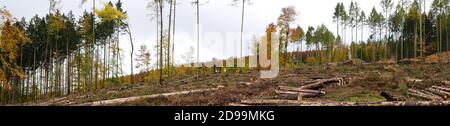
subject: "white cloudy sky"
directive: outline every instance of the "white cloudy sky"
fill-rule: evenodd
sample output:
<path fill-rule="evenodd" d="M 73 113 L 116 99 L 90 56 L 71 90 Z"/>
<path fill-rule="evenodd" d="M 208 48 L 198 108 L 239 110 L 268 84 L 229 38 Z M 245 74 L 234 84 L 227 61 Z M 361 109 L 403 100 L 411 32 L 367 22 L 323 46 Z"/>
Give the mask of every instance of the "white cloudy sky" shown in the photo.
<path fill-rule="evenodd" d="M 295 7 L 299 13 L 296 23 L 305 29 L 309 26 L 316 26 L 322 24 L 326 24 L 331 31 L 336 31 L 336 26 L 332 20 L 332 16 L 336 3 L 343 2 L 348 7 L 352 0 L 252 0 L 252 5 L 246 7 L 245 20 L 245 32 L 247 32 L 244 43 L 249 43 L 253 35 L 257 34 L 259 37 L 265 30 L 268 23 L 275 22 L 280 12 L 281 8 L 291 5 Z M 241 11 L 239 7 L 230 6 L 231 0 L 211 0 L 208 4 L 201 6 L 200 12 L 201 14 L 201 29 L 200 60 L 205 61 L 214 58 L 225 58 L 239 55 L 239 52 L 233 47 L 239 47 L 239 39 Z M 128 12 L 136 48 L 143 44 L 150 46 L 155 45 L 156 33 L 156 24 L 149 16 L 152 12 L 146 8 L 147 0 L 123 0 L 123 8 Z M 180 4 L 177 8 L 177 13 L 175 47 L 175 60 L 179 62 L 183 61 L 180 56 L 186 53 L 189 47 L 196 47 L 194 36 L 196 20 L 196 8 L 190 4 L 190 0 L 177 0 Z M 0 0 L 0 6 L 5 6 L 16 17 L 24 17 L 28 19 L 37 14 L 41 16 L 48 12 L 49 4 L 48 0 Z M 90 1 L 87 5 L 80 6 L 80 0 L 63 0 L 58 6 L 63 12 L 67 12 L 71 10 L 76 14 L 81 14 L 84 10 L 91 11 L 92 6 Z M 359 3 L 361 8 L 368 14 L 374 5 L 381 12 L 380 0 L 354 0 Z M 129 41 L 125 37 L 121 37 L 121 47 L 125 52 L 129 53 L 130 47 Z M 97 5 L 101 7 L 103 2 L 108 2 L 108 0 L 97 0 Z M 217 36 L 225 39 L 219 40 L 211 40 L 210 36 Z M 249 44 L 244 44 L 244 55 L 249 53 L 247 48 Z M 131 65 L 124 62 L 123 68 L 126 69 Z M 152 48 L 152 55 L 157 52 Z M 124 55 L 125 60 L 130 57 Z M 398 0 L 393 0 L 396 4 Z M 432 0 L 427 0 L 429 4 Z M 114 2 L 118 0 L 111 0 Z"/>

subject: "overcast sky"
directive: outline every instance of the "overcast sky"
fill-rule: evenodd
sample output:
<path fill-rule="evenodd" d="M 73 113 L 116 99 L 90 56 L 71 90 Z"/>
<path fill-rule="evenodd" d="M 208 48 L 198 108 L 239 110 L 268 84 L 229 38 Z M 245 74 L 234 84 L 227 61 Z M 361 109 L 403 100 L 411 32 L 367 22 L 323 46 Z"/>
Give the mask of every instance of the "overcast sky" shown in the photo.
<path fill-rule="evenodd" d="M 264 32 L 267 25 L 272 22 L 275 22 L 280 13 L 281 8 L 291 5 L 300 13 L 295 23 L 300 25 L 305 31 L 308 26 L 314 26 L 325 24 L 331 31 L 336 32 L 336 26 L 332 18 L 334 8 L 338 2 L 343 2 L 348 10 L 351 0 L 252 0 L 252 5 L 246 7 L 245 20 L 245 29 L 244 48 L 244 55 L 249 53 L 249 43 L 253 35 L 261 36 Z M 241 14 L 241 8 L 229 5 L 232 0 L 211 0 L 208 4 L 202 5 L 200 8 L 201 31 L 200 56 L 201 61 L 211 60 L 213 57 L 221 59 L 233 56 L 239 56 L 239 50 L 233 50 L 239 48 L 239 42 Z M 152 11 L 146 9 L 148 0 L 123 0 L 123 9 L 128 12 L 136 50 L 143 44 L 151 46 L 155 45 L 156 33 L 156 23 L 151 18 Z M 195 6 L 191 5 L 189 0 L 178 0 L 176 23 L 175 54 L 175 61 L 180 62 L 185 61 L 180 57 L 185 54 L 192 45 L 196 49 L 196 42 L 194 38 L 196 19 L 196 11 Z M 49 4 L 48 0 L 0 0 L 0 6 L 5 6 L 16 18 L 24 17 L 28 20 L 33 16 L 37 14 L 42 16 L 49 12 Z M 82 12 L 86 10 L 90 12 L 92 7 L 92 1 L 80 6 L 81 0 L 62 0 L 57 7 L 64 12 L 69 12 L 71 9 L 78 17 Z M 379 11 L 381 11 L 380 0 L 353 0 L 358 2 L 367 15 L 374 6 Z M 126 53 L 130 53 L 130 45 L 128 40 L 124 35 L 121 39 L 121 47 Z M 107 0 L 96 0 L 97 7 L 102 7 Z M 122 67 L 126 70 L 130 66 L 126 61 Z M 156 50 L 152 49 L 152 55 L 156 54 Z M 214 39 L 210 36 L 215 36 L 222 39 Z M 125 61 L 129 58 L 128 55 L 124 55 Z M 369 30 L 365 29 L 367 35 Z M 398 0 L 393 0 L 396 4 Z M 432 0 L 427 0 L 429 4 Z M 111 1 L 116 3 L 116 0 Z"/>

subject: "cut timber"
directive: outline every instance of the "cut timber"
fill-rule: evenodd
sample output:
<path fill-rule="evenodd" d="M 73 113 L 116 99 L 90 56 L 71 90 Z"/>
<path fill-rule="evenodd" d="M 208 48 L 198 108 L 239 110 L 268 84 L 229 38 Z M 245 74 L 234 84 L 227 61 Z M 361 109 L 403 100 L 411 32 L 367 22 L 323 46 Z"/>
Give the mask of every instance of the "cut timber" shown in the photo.
<path fill-rule="evenodd" d="M 445 94 L 450 98 L 450 91 L 447 91 L 433 87 L 430 87 L 429 90 L 433 90 L 437 92 L 439 92 Z"/>
<path fill-rule="evenodd" d="M 405 99 L 394 95 L 390 92 L 386 91 L 381 91 L 380 94 L 382 96 L 388 101 L 405 101 Z"/>
<path fill-rule="evenodd" d="M 294 100 L 281 100 L 261 99 L 254 99 L 250 100 L 244 100 L 239 104 L 262 106 L 266 105 L 273 106 L 450 106 L 450 101 L 402 101 L 382 102 L 305 102 Z"/>
<path fill-rule="evenodd" d="M 319 79 L 309 83 L 309 84 L 299 87 L 302 89 L 317 89 L 325 86 L 329 84 L 340 83 L 336 85 L 341 86 L 342 86 L 346 84 L 347 82 L 344 78 L 336 77 L 335 78 L 323 79 Z"/>
<path fill-rule="evenodd" d="M 279 85 L 278 90 L 287 91 L 298 92 L 302 93 L 306 93 L 321 94 L 325 94 L 325 92 L 323 91 L 314 90 L 306 89 L 291 87 L 284 86 L 280 86 Z"/>
<path fill-rule="evenodd" d="M 45 102 L 34 104 L 30 104 L 33 106 L 43 106 L 58 105 L 64 105 L 70 103 L 71 100 L 76 99 L 83 99 L 89 97 L 88 95 L 80 95 L 82 96 L 78 96 L 74 97 L 68 96 L 60 98 L 53 99 Z"/>
<path fill-rule="evenodd" d="M 209 89 L 203 89 L 186 91 L 174 92 L 170 93 L 156 94 L 152 95 L 138 96 L 125 98 L 121 98 L 109 100 L 100 101 L 85 103 L 77 105 L 78 106 L 102 106 L 119 104 L 128 102 L 135 101 L 143 99 L 155 98 L 160 97 L 165 97 L 177 95 L 183 95 L 195 93 L 200 93 L 204 92 L 215 91 L 219 89 L 220 88 L 211 88 Z"/>
<path fill-rule="evenodd" d="M 290 74 L 281 76 L 283 78 L 295 77 L 299 77 L 301 75 L 299 74 Z"/>
<path fill-rule="evenodd" d="M 63 98 L 58 98 L 54 99 L 44 102 L 37 104 L 35 105 L 38 106 L 48 106 L 54 104 L 58 102 L 64 101 L 69 97 L 61 97 Z"/>
<path fill-rule="evenodd" d="M 249 86 L 253 84 L 249 82 L 248 82 L 240 82 L 238 83 L 242 85 Z"/>
<path fill-rule="evenodd" d="M 303 97 L 317 97 L 323 94 L 319 93 L 309 93 L 299 92 L 287 91 L 277 90 L 275 91 L 277 94 L 288 95 L 292 95 L 296 97 L 296 98 L 300 95 Z"/>
<path fill-rule="evenodd" d="M 414 97 L 420 98 L 426 100 L 437 101 L 444 100 L 441 97 L 434 95 L 429 94 L 423 91 L 419 91 L 414 89 L 408 89 L 408 90 L 407 94 Z"/>

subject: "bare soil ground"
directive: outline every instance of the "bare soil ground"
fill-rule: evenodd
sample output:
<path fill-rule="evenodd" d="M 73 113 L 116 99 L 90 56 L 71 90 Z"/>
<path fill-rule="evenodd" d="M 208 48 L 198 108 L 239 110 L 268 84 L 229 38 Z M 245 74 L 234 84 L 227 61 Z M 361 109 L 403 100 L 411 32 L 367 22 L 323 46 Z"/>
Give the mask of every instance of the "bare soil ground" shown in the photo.
<path fill-rule="evenodd" d="M 28 103 L 23 105 L 77 105 L 85 103 L 112 99 L 155 94 L 222 87 L 218 90 L 214 91 L 162 97 L 143 99 L 114 104 L 120 106 L 219 106 L 228 105 L 231 103 L 237 103 L 242 100 L 251 99 L 274 99 L 277 95 L 275 92 L 278 86 L 301 87 L 305 82 L 320 78 L 339 77 L 346 76 L 352 79 L 347 85 L 337 87 L 331 86 L 320 89 L 326 92 L 324 96 L 304 99 L 309 102 L 377 102 L 386 101 L 386 99 L 380 95 L 380 91 L 388 91 L 395 95 L 405 98 L 408 101 L 421 101 L 424 99 L 415 98 L 406 94 L 409 88 L 426 88 L 435 85 L 450 87 L 439 82 L 450 80 L 450 64 L 420 64 L 394 65 L 372 64 L 358 65 L 346 64 L 348 65 L 328 66 L 300 66 L 297 68 L 286 68 L 281 70 L 279 76 L 274 79 L 259 79 L 259 71 L 249 71 L 238 73 L 214 73 L 200 75 L 198 80 L 191 76 L 179 77 L 168 82 L 164 85 L 148 84 L 139 84 L 126 86 L 118 88 L 106 89 L 85 94 L 72 95 L 67 97 L 34 103 Z M 410 79 L 420 79 L 420 82 L 412 82 L 407 80 Z"/>

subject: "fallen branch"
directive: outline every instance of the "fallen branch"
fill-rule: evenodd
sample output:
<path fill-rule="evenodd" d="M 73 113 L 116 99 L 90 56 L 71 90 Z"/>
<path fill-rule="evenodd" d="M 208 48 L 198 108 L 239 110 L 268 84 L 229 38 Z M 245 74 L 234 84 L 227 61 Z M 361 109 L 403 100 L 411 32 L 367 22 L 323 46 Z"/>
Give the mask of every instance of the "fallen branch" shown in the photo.
<path fill-rule="evenodd" d="M 248 105 L 265 106 L 263 105 L 276 106 L 450 106 L 450 101 L 402 101 L 382 102 L 306 102 L 294 100 L 281 100 L 261 99 L 254 99 L 252 100 L 242 100 L 240 104 Z"/>
<path fill-rule="evenodd" d="M 143 99 L 148 99 L 152 98 L 165 97 L 177 95 L 183 95 L 195 93 L 199 93 L 213 91 L 220 89 L 218 88 L 213 88 L 209 89 L 204 89 L 185 91 L 175 92 L 159 94 L 149 95 L 141 96 L 137 96 L 125 98 L 121 98 L 109 100 L 99 101 L 86 103 L 75 105 L 78 106 L 99 106 L 112 105 L 124 103 L 135 101 Z"/>

